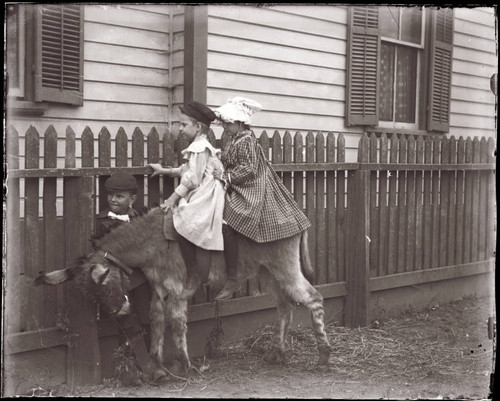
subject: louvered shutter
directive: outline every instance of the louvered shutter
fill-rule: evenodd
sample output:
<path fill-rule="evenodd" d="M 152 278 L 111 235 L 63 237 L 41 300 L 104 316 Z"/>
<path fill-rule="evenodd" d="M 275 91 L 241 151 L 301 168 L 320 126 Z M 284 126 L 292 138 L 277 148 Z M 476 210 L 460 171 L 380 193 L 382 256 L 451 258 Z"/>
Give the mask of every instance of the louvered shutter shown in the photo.
<path fill-rule="evenodd" d="M 61 5 L 38 5 L 37 15 L 35 49 L 35 101 L 48 101 L 82 106 L 83 102 L 83 11 L 80 5 L 59 4 Z"/>
<path fill-rule="evenodd" d="M 430 50 L 429 68 L 430 74 L 429 84 L 428 115 L 428 131 L 449 132 L 449 120 L 452 62 L 453 36 L 453 9 L 449 8 L 442 8 L 433 11 L 431 23 Z"/>
<path fill-rule="evenodd" d="M 352 6 L 349 10 L 348 39 L 348 51 L 347 68 L 348 72 L 346 96 L 346 126 L 359 125 L 377 125 L 379 121 L 378 86 L 379 76 L 380 40 L 378 6 Z"/>

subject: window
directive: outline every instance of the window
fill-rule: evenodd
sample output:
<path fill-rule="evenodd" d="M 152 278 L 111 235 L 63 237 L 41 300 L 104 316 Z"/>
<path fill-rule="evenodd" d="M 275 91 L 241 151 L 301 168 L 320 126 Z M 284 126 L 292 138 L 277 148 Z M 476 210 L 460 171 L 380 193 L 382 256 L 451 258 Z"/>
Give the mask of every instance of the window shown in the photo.
<path fill-rule="evenodd" d="M 346 111 L 346 125 L 366 125 L 399 128 L 424 129 L 431 131 L 447 131 L 449 126 L 449 98 L 450 94 L 453 9 L 432 10 L 415 7 L 372 6 L 359 7 L 350 7 L 350 19 L 348 41 L 348 69 Z"/>
<path fill-rule="evenodd" d="M 8 94 L 11 105 L 25 110 L 36 109 L 41 102 L 53 102 L 79 106 L 83 105 L 83 12 L 81 6 L 72 4 L 42 5 L 26 5 L 9 5 L 7 11 L 7 54 Z"/>

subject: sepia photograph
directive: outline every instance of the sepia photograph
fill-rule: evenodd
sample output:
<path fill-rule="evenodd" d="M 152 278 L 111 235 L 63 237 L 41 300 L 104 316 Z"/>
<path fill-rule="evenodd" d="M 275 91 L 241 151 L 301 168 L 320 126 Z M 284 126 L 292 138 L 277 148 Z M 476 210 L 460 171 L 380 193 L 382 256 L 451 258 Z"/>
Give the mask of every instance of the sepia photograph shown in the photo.
<path fill-rule="evenodd" d="M 6 2 L 4 8 L 3 220 L 2 249 L 2 397 L 65 397 L 283 399 L 449 399 L 485 400 L 495 398 L 496 334 L 495 272 L 497 227 L 496 174 L 498 39 L 497 6 L 329 3 L 43 3 Z"/>

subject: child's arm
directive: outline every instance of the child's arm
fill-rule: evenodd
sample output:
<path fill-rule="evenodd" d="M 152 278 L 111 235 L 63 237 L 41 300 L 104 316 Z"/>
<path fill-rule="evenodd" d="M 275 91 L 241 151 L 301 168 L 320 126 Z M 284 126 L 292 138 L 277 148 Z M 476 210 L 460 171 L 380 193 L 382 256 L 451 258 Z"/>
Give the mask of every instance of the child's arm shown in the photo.
<path fill-rule="evenodd" d="M 183 166 L 177 167 L 178 168 L 170 167 L 162 167 L 161 164 L 157 163 L 151 163 L 146 166 L 153 168 L 153 172 L 152 177 L 154 177 L 158 175 L 166 175 L 170 177 L 177 177 L 182 175 Z"/>

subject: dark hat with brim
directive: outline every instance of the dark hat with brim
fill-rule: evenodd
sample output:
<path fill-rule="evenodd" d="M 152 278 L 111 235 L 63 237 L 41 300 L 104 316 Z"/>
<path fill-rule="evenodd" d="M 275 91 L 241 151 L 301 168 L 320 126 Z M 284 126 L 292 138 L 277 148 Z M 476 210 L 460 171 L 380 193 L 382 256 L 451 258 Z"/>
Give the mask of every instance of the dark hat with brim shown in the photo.
<path fill-rule="evenodd" d="M 135 178 L 130 174 L 122 171 L 118 171 L 107 179 L 104 184 L 105 189 L 109 192 L 132 191 L 132 192 L 137 191 L 137 182 Z"/>
<path fill-rule="evenodd" d="M 182 106 L 178 106 L 183 114 L 187 115 L 208 126 L 210 126 L 211 123 L 216 117 L 215 113 L 209 108 L 203 104 L 195 101 L 190 101 Z"/>

